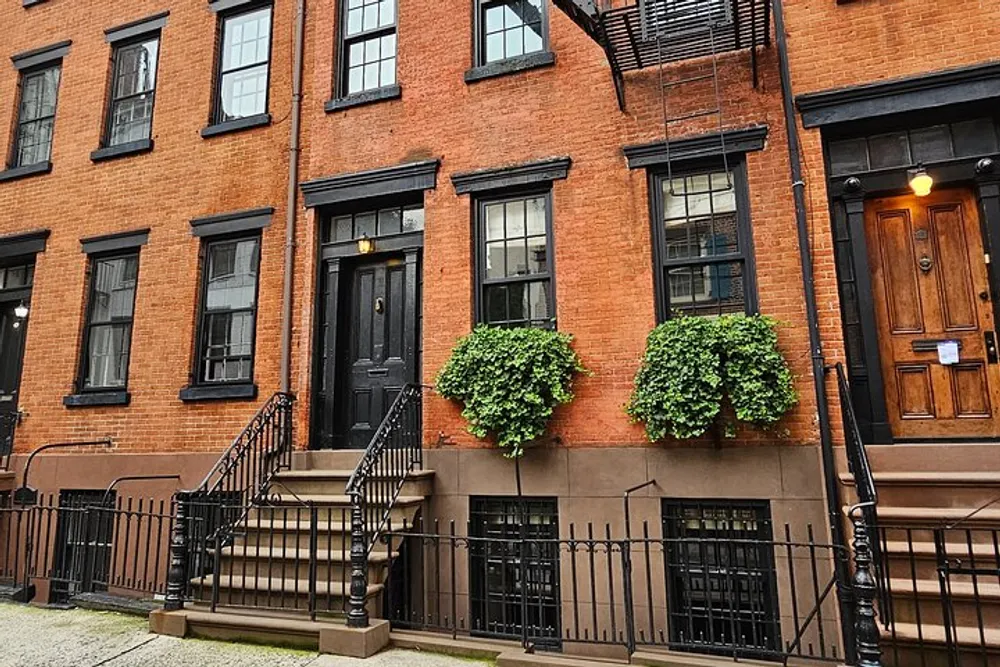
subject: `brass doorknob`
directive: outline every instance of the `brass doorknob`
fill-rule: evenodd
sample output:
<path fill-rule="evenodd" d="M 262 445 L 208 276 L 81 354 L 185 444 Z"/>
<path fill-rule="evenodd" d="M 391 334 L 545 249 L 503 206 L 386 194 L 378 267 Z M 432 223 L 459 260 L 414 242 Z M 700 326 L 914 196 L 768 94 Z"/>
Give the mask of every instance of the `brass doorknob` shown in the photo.
<path fill-rule="evenodd" d="M 989 299 L 989 294 L 987 290 L 983 290 L 978 295 L 981 300 L 985 302 L 990 300 Z"/>
<path fill-rule="evenodd" d="M 918 265 L 920 269 L 924 272 L 929 272 L 932 267 L 933 262 L 929 256 L 923 254 L 918 260 Z"/>

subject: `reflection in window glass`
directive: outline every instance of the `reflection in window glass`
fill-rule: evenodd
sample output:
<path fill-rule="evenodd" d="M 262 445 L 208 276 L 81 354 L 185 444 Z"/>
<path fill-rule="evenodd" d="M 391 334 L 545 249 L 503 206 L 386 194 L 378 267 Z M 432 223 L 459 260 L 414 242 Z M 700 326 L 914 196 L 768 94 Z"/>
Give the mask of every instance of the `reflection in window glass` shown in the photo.
<path fill-rule="evenodd" d="M 370 238 L 408 232 L 422 231 L 424 227 L 424 211 L 422 205 L 410 205 L 383 208 L 373 211 L 367 211 L 336 216 L 325 225 L 324 242 L 339 242 L 356 240 L 366 236 Z"/>
<path fill-rule="evenodd" d="M 123 388 L 126 384 L 138 268 L 138 253 L 124 256 L 92 259 L 91 272 L 91 287 L 88 311 L 86 339 L 87 343 L 83 373 L 83 389 Z"/>
<path fill-rule="evenodd" d="M 244 382 L 252 379 L 253 344 L 255 329 L 256 299 L 259 259 L 259 237 L 218 241 L 207 244 L 206 265 L 204 272 L 204 296 L 200 353 L 200 368 L 199 381 L 203 383 Z"/>
<path fill-rule="evenodd" d="M 267 96 L 271 31 L 271 7 L 266 7 L 224 18 L 219 81 L 220 107 L 218 121 L 226 121 L 265 113 L 267 108 Z"/>
<path fill-rule="evenodd" d="M 344 0 L 345 18 L 343 22 L 343 49 L 345 64 L 343 94 L 351 95 L 396 84 L 396 17 L 395 0 Z"/>
<path fill-rule="evenodd" d="M 150 138 L 154 101 L 159 37 L 153 37 L 140 42 L 116 47 L 114 54 L 114 69 L 107 145 L 112 146 Z"/>
<path fill-rule="evenodd" d="M 13 167 L 30 165 L 48 161 L 51 157 L 52 141 L 61 66 L 57 65 L 21 75 L 21 96 L 18 108 L 18 123 Z"/>
<path fill-rule="evenodd" d="M 482 63 L 490 63 L 542 51 L 544 47 L 543 32 L 543 0 L 481 0 L 480 9 L 481 13 L 480 58 Z"/>

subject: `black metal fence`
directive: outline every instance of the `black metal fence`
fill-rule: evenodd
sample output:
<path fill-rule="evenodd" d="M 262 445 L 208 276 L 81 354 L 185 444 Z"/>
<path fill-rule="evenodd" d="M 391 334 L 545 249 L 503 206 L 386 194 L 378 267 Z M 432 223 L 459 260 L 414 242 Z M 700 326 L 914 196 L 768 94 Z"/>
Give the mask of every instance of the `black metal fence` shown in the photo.
<path fill-rule="evenodd" d="M 659 536 L 652 535 L 649 524 L 642 525 L 642 537 L 615 537 L 610 526 L 568 527 L 568 538 L 545 539 L 531 536 L 529 530 L 503 538 L 487 537 L 470 524 L 461 533 L 452 522 L 443 531 L 439 524 L 385 532 L 381 538 L 389 572 L 385 580 L 384 611 L 395 627 L 518 640 L 524 646 L 566 648 L 574 644 L 619 645 L 630 654 L 643 645 L 744 658 L 783 659 L 793 656 L 836 662 L 845 660 L 836 593 L 836 561 L 850 557 L 845 549 L 815 541 L 811 526 L 796 540 L 787 524 L 780 539 L 687 537 L 672 536 L 666 521 Z"/>
<path fill-rule="evenodd" d="M 119 498 L 108 503 L 94 502 L 78 502 L 71 496 L 42 496 L 38 504 L 27 506 L 6 505 L 0 508 L 0 581 L 23 591 L 31 591 L 40 583 L 47 583 L 47 602 L 64 602 L 77 593 L 107 591 L 133 597 L 151 597 L 165 593 L 173 510 L 172 501 L 144 498 Z"/>

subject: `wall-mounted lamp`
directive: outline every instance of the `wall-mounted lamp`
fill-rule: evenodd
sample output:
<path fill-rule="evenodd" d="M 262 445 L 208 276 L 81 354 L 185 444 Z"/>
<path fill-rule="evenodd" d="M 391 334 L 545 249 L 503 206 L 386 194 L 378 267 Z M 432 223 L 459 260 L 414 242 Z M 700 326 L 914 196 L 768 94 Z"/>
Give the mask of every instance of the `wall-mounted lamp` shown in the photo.
<path fill-rule="evenodd" d="M 22 301 L 14 309 L 14 315 L 19 319 L 26 319 L 29 313 L 29 309 L 27 305 Z"/>
<path fill-rule="evenodd" d="M 916 196 L 921 197 L 929 195 L 933 186 L 934 180 L 923 166 L 918 164 L 916 168 L 908 171 L 907 173 L 909 185 Z"/>
<path fill-rule="evenodd" d="M 364 234 L 357 242 L 358 252 L 363 255 L 372 254 L 375 250 L 375 241 Z"/>

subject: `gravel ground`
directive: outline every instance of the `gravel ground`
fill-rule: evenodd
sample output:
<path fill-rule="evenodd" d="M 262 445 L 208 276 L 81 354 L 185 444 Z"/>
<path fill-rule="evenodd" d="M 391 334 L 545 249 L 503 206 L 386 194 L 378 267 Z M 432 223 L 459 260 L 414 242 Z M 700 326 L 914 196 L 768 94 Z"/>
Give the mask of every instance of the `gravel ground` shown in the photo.
<path fill-rule="evenodd" d="M 366 661 L 297 650 L 192 639 L 182 639 L 150 634 L 146 619 L 108 612 L 50 610 L 0 602 L 0 667 L 410 667 L 489 667 L 487 663 L 412 651 L 388 650 Z"/>

